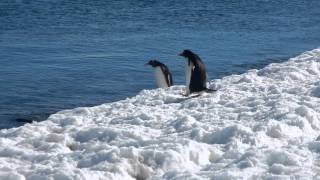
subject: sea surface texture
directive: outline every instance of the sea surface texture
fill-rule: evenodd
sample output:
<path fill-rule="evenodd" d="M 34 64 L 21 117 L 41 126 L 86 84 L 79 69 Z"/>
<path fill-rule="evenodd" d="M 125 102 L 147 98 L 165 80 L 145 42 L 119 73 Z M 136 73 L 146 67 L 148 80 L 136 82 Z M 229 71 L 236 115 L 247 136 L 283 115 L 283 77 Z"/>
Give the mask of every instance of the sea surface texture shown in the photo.
<path fill-rule="evenodd" d="M 260 69 L 273 62 L 282 62 L 303 52 L 319 47 L 320 37 L 320 0 L 301 1 L 297 0 L 256 0 L 244 1 L 204 0 L 200 1 L 188 0 L 182 1 L 178 0 L 162 1 L 97 0 L 93 1 L 79 0 L 68 1 L 64 0 L 0 0 L 0 128 L 6 128 L 15 127 L 32 120 L 38 121 L 46 119 L 49 115 L 60 110 L 84 106 L 92 106 L 125 99 L 134 96 L 144 89 L 156 89 L 152 68 L 143 66 L 149 59 L 156 59 L 168 65 L 173 75 L 175 84 L 180 85 L 184 84 L 184 59 L 176 55 L 184 49 L 190 49 L 200 55 L 207 67 L 208 75 L 210 80 L 217 79 L 233 74 L 241 74 L 250 69 Z"/>

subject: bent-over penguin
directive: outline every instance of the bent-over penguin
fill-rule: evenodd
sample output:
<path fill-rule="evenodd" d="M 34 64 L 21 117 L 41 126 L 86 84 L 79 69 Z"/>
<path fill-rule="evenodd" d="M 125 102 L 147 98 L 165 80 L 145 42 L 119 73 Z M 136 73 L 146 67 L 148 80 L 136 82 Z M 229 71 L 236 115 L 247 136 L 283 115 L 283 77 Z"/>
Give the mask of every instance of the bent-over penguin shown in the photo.
<path fill-rule="evenodd" d="M 153 67 L 154 68 L 154 72 L 156 81 L 159 88 L 165 88 L 169 87 L 173 85 L 172 76 L 167 66 L 164 64 L 156 60 L 150 60 L 149 62 L 144 65 L 149 65 Z"/>
<path fill-rule="evenodd" d="M 199 56 L 191 51 L 192 50 L 185 50 L 180 54 L 179 55 L 186 58 L 187 58 L 186 67 L 186 91 L 186 95 L 196 92 L 204 91 L 204 90 L 208 92 L 214 91 L 216 90 L 209 89 L 206 87 L 207 77 L 205 66 Z"/>

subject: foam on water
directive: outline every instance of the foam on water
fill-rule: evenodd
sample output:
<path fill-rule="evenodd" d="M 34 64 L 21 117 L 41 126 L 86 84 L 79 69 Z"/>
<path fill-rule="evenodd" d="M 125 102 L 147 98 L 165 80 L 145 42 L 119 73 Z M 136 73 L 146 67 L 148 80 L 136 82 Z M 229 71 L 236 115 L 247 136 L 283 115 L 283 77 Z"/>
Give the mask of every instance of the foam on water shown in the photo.
<path fill-rule="evenodd" d="M 219 89 L 215 94 L 204 94 L 198 98 L 185 99 L 180 95 L 184 90 L 185 86 L 174 86 L 168 89 L 144 90 L 134 97 L 125 100 L 93 107 L 85 107 L 62 111 L 52 115 L 45 121 L 39 123 L 35 122 L 21 127 L 0 131 L 0 179 L 20 180 L 25 179 L 176 179 L 271 179 L 320 178 L 319 156 L 320 148 L 319 134 L 320 122 L 320 49 L 315 49 L 280 64 L 272 64 L 260 70 L 251 70 L 241 75 L 233 75 L 211 81 L 210 88 Z"/>

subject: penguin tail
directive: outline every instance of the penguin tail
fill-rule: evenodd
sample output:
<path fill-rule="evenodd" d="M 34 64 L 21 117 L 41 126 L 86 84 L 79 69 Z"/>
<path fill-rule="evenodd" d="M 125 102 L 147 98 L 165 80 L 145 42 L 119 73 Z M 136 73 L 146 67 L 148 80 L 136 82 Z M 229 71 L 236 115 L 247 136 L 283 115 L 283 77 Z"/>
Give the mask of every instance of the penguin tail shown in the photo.
<path fill-rule="evenodd" d="M 205 92 L 210 93 L 216 92 L 218 90 L 213 89 L 209 89 L 207 88 L 206 87 Z"/>

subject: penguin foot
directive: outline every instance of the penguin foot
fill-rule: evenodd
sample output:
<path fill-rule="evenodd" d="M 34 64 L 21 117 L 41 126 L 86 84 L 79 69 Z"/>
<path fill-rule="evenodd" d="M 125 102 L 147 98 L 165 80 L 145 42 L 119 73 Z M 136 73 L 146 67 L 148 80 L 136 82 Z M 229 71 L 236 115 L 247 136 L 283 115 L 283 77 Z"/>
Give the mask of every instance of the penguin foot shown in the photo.
<path fill-rule="evenodd" d="M 185 93 L 180 93 L 182 96 L 187 97 L 191 94 L 186 93 L 184 94 Z"/>

